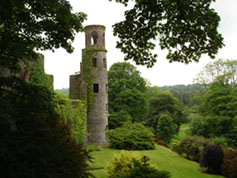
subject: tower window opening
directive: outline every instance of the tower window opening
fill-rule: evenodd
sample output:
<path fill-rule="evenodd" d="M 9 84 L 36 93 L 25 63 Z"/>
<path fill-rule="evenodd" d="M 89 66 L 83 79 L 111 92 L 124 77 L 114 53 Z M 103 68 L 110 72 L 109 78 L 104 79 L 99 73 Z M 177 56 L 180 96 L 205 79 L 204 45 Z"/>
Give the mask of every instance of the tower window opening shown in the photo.
<path fill-rule="evenodd" d="M 108 84 L 106 82 L 105 86 L 107 94 L 108 92 Z"/>
<path fill-rule="evenodd" d="M 95 93 L 99 93 L 99 84 L 93 84 L 93 92 Z"/>
<path fill-rule="evenodd" d="M 105 46 L 105 33 L 103 33 L 103 43 Z"/>
<path fill-rule="evenodd" d="M 106 68 L 107 66 L 106 62 L 106 58 L 103 58 L 103 67 Z"/>
<path fill-rule="evenodd" d="M 92 58 L 92 65 L 93 67 L 97 67 L 97 59 L 96 58 Z"/>
<path fill-rule="evenodd" d="M 92 44 L 97 44 L 98 39 L 98 35 L 94 30 L 92 33 Z"/>

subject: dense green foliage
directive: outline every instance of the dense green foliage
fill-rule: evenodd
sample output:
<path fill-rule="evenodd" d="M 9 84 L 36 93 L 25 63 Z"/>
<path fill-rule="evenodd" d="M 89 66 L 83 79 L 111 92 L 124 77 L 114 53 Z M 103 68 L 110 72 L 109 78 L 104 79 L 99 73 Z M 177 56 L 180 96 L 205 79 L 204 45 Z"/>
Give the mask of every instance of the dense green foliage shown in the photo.
<path fill-rule="evenodd" d="M 37 60 L 33 62 L 29 62 L 29 68 L 32 68 L 28 70 L 32 70 L 30 75 L 31 75 L 30 81 L 31 83 L 46 87 L 47 88 L 52 91 L 53 91 L 53 80 L 52 82 L 49 76 L 50 75 L 45 74 L 43 61 L 42 57 L 44 57 L 40 54 L 38 54 L 38 58 Z M 30 66 L 31 65 L 33 66 Z"/>
<path fill-rule="evenodd" d="M 160 139 L 166 142 L 167 143 L 169 143 L 173 136 L 173 135 L 175 132 L 174 123 L 173 125 L 172 118 L 167 114 L 161 114 L 159 118 L 158 119 L 159 121 L 157 127 L 156 136 Z"/>
<path fill-rule="evenodd" d="M 179 129 L 180 125 L 184 122 L 185 118 L 185 114 L 184 116 L 182 105 L 177 98 L 174 97 L 173 94 L 167 91 L 160 91 L 162 92 L 158 92 L 151 97 L 149 101 L 149 116 L 148 123 L 147 121 L 148 126 L 153 127 L 157 134 L 157 127 L 161 114 L 167 114 L 172 118 L 174 125 L 176 133 L 180 130 Z"/>
<path fill-rule="evenodd" d="M 67 124 L 70 130 L 72 138 L 76 140 L 77 143 L 81 143 L 81 145 L 84 141 L 85 136 L 86 132 L 86 126 L 85 122 L 86 118 L 86 113 L 87 109 L 86 105 L 83 101 L 79 100 L 70 100 L 67 95 L 65 95 L 61 93 L 57 93 L 57 99 L 59 107 L 59 113 L 62 118 L 64 123 Z"/>
<path fill-rule="evenodd" d="M 211 144 L 211 141 L 200 136 L 187 136 L 183 138 L 180 143 L 180 152 L 185 154 L 187 159 L 191 160 L 196 161 L 198 162 L 202 153 L 203 149 L 207 146 Z"/>
<path fill-rule="evenodd" d="M 200 158 L 200 166 L 209 168 L 208 169 L 208 172 L 211 173 L 216 173 L 220 174 L 221 172 L 221 168 L 223 161 L 223 154 L 224 156 L 223 150 L 222 148 L 216 145 L 210 145 L 205 147 L 202 154 Z"/>
<path fill-rule="evenodd" d="M 148 67 L 152 67 L 156 61 L 157 54 L 152 54 L 155 47 L 154 40 L 158 38 L 161 49 L 168 49 L 168 54 L 166 58 L 171 62 L 175 61 L 188 63 L 192 61 L 199 61 L 202 54 L 206 54 L 213 58 L 214 56 L 223 45 L 223 37 L 216 31 L 219 24 L 220 18 L 211 6 L 209 5 L 216 0 L 208 0 L 204 1 L 196 0 L 188 0 L 184 1 L 176 0 L 171 1 L 163 0 L 150 1 L 144 0 L 136 0 L 132 9 L 125 11 L 125 20 L 115 24 L 114 26 L 114 35 L 118 36 L 119 40 L 117 43 L 117 47 L 125 54 L 125 60 L 133 59 L 137 64 L 145 65 Z M 113 0 L 126 5 L 131 0 Z"/>
<path fill-rule="evenodd" d="M 122 125 L 122 122 L 129 121 L 135 122 L 139 122 L 144 121 L 145 117 L 147 113 L 147 108 L 145 92 L 146 91 L 145 80 L 140 76 L 140 72 L 136 68 L 136 67 L 128 63 L 124 62 L 119 62 L 112 65 L 109 70 L 108 73 L 109 97 L 108 95 L 109 103 L 109 114 L 110 112 L 109 121 L 109 128 L 112 129 L 116 128 Z"/>
<path fill-rule="evenodd" d="M 124 123 L 124 125 L 122 127 L 114 129 L 108 131 L 108 134 L 110 142 L 110 147 L 113 148 L 117 149 L 134 150 L 145 150 L 154 149 L 155 147 L 154 140 L 154 136 L 151 130 L 140 123 L 136 123 L 126 122 L 128 123 Z"/>
<path fill-rule="evenodd" d="M 237 168 L 236 170 L 237 164 L 237 150 L 233 150 L 229 149 L 224 152 L 224 161 L 222 165 L 222 174 L 227 177 L 229 178 L 233 178 L 237 177 Z"/>
<path fill-rule="evenodd" d="M 193 135 L 199 136 L 203 136 L 205 132 L 206 132 L 204 126 L 203 128 L 204 124 L 204 120 L 200 115 L 196 115 L 196 116 L 192 118 L 189 129 L 188 129 L 187 133 L 190 135 L 195 136 Z"/>
<path fill-rule="evenodd" d="M 225 84 L 229 84 L 236 87 L 237 85 L 237 60 L 232 60 L 226 59 L 228 60 L 220 59 L 209 63 L 205 65 L 203 69 L 200 71 L 195 80 L 196 82 L 207 85 L 212 83 L 216 81 L 217 77 L 222 76 L 222 81 L 223 79 Z"/>
<path fill-rule="evenodd" d="M 21 60 L 25 61 L 28 60 L 37 59 L 38 55 L 34 50 L 53 50 L 61 47 L 65 49 L 69 52 L 73 52 L 72 42 L 74 39 L 75 33 L 83 30 L 82 22 L 85 20 L 86 16 L 84 13 L 72 13 L 72 8 L 70 4 L 67 0 L 62 0 L 48 1 L 42 0 L 32 1 L 19 0 L 15 1 L 0 1 L 0 10 L 1 14 L 0 19 L 0 66 L 10 69 L 12 71 L 19 71 L 19 61 Z"/>
<path fill-rule="evenodd" d="M 112 159 L 108 165 L 107 168 L 108 173 L 109 177 L 109 178 L 113 178 L 117 177 L 122 174 L 127 172 L 132 168 L 134 167 L 134 163 L 133 160 L 138 160 L 142 157 L 136 152 L 126 151 L 122 151 L 117 154 L 113 155 Z"/>
<path fill-rule="evenodd" d="M 170 173 L 166 171 L 159 171 L 155 168 L 147 161 L 151 160 L 146 156 L 145 156 L 139 160 L 132 160 L 133 164 L 134 164 L 132 168 L 130 168 L 127 172 L 123 173 L 118 176 L 115 177 L 117 178 L 152 178 L 167 178 L 171 177 Z"/>
<path fill-rule="evenodd" d="M 87 164 L 88 156 L 82 145 L 76 144 L 74 140 L 72 139 L 68 127 L 61 120 L 56 110 L 57 104 L 54 94 L 45 87 L 33 84 L 29 84 L 19 79 L 13 77 L 11 78 L 1 78 L 0 81 L 0 129 L 0 147 L 1 171 L 1 176 L 7 178 L 14 178 L 25 177 L 40 178 L 44 177 L 46 178 L 57 177 L 74 178 L 89 177 L 88 166 Z"/>
<path fill-rule="evenodd" d="M 206 94 L 204 95 L 203 102 L 200 109 L 201 114 L 204 118 L 203 123 L 204 132 L 203 135 L 209 137 L 222 137 L 220 136 L 226 137 L 229 144 L 230 145 L 236 147 L 237 141 L 236 143 L 237 137 L 237 109 L 236 111 L 237 105 L 237 88 L 235 88 L 229 85 L 224 84 L 221 82 L 217 82 L 212 84 Z"/>
<path fill-rule="evenodd" d="M 201 100 L 201 96 L 204 94 L 207 89 L 205 85 L 199 84 L 193 84 L 189 85 L 182 85 L 164 86 L 159 88 L 162 90 L 168 90 L 172 92 L 174 96 L 180 100 L 183 104 L 189 107 L 195 106 L 196 105 L 200 105 Z"/>

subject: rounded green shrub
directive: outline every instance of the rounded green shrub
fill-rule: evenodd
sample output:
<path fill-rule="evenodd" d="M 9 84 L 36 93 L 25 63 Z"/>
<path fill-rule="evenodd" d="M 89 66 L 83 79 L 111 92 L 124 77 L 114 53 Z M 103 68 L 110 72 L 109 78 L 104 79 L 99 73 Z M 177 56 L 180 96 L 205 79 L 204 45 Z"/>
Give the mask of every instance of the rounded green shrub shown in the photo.
<path fill-rule="evenodd" d="M 134 164 L 133 167 L 126 172 L 121 174 L 118 176 L 115 177 L 117 178 L 167 178 L 171 177 L 170 173 L 166 171 L 160 171 L 158 170 L 149 163 L 149 159 L 146 155 L 139 160 L 132 160 L 133 164 Z"/>
<path fill-rule="evenodd" d="M 124 123 L 124 125 L 122 127 L 107 131 L 110 143 L 110 146 L 111 148 L 128 150 L 148 150 L 153 149 L 155 148 L 154 139 L 154 135 L 151 130 L 140 123 L 134 123 L 126 122 L 128 123 Z"/>
<path fill-rule="evenodd" d="M 114 178 L 129 171 L 130 169 L 134 167 L 134 163 L 133 160 L 138 160 L 142 157 L 136 152 L 128 151 L 121 151 L 120 153 L 116 154 L 113 156 L 111 161 L 107 166 L 107 170 L 109 177 L 110 178 Z"/>
<path fill-rule="evenodd" d="M 165 141 L 167 143 L 169 143 L 173 136 L 175 132 L 175 128 L 173 123 L 173 119 L 167 114 L 161 114 L 158 120 L 159 120 L 158 123 L 157 128 L 156 135 L 158 138 L 159 139 Z"/>
<path fill-rule="evenodd" d="M 197 136 L 187 136 L 183 138 L 180 143 L 180 149 L 181 153 L 187 154 L 186 155 L 186 157 L 187 159 L 199 162 L 200 157 L 202 152 L 206 146 L 211 145 L 211 141 L 208 139 L 203 138 L 205 137 Z"/>
<path fill-rule="evenodd" d="M 181 154 L 180 147 L 180 142 L 177 140 L 172 140 L 170 144 L 171 150 L 179 154 Z"/>

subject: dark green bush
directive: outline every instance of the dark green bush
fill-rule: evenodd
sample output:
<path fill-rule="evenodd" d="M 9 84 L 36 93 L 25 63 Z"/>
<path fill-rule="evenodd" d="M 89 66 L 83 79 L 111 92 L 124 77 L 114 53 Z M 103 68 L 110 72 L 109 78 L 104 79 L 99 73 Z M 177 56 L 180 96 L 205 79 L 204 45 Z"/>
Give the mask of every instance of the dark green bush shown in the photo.
<path fill-rule="evenodd" d="M 161 114 L 158 120 L 158 123 L 156 131 L 156 135 L 158 138 L 159 139 L 165 141 L 167 143 L 169 143 L 173 136 L 175 132 L 175 128 L 173 122 L 173 120 L 168 114 L 164 113 L 165 114 Z"/>
<path fill-rule="evenodd" d="M 177 140 L 172 140 L 170 144 L 170 146 L 172 150 L 173 151 L 179 154 L 181 154 L 180 147 L 180 142 Z"/>
<path fill-rule="evenodd" d="M 37 85 L 28 84 L 16 78 L 8 79 L 0 78 L 0 128 L 0 145 L 1 177 L 8 178 L 19 178 L 23 177 L 30 178 L 50 178 L 54 177 L 67 178 L 82 178 L 90 176 L 87 163 L 88 157 L 87 151 L 82 146 L 75 143 L 71 138 L 70 132 L 67 125 L 63 124 L 56 111 L 56 103 L 54 99 L 54 94 L 44 87 L 41 87 Z"/>
<path fill-rule="evenodd" d="M 124 123 L 124 125 L 122 127 L 111 130 L 110 130 L 107 132 L 109 137 L 110 145 L 110 147 L 117 149 L 134 150 L 145 150 L 154 149 L 155 147 L 154 140 L 154 136 L 152 132 L 149 128 L 146 128 L 143 124 L 139 123 L 134 123 L 126 122 L 128 123 Z"/>
<path fill-rule="evenodd" d="M 223 175 L 229 178 L 236 178 L 237 176 L 237 150 L 236 150 L 229 149 L 224 152 L 224 161 L 222 165 L 222 169 L 221 170 Z"/>
<path fill-rule="evenodd" d="M 150 159 L 146 156 L 145 156 L 139 160 L 134 159 L 133 162 L 134 166 L 126 172 L 115 177 L 116 178 L 167 178 L 171 177 L 170 173 L 166 171 L 159 171 L 155 168 L 148 162 L 149 160 Z"/>
<path fill-rule="evenodd" d="M 208 168 L 208 172 L 211 173 L 220 174 L 221 172 L 221 166 L 223 162 L 223 150 L 220 146 L 214 145 L 210 145 L 206 147 L 205 147 L 203 152 L 200 158 L 200 166 L 202 167 L 206 167 Z"/>
<path fill-rule="evenodd" d="M 197 136 L 187 136 L 183 138 L 180 143 L 180 149 L 181 153 L 187 154 L 186 155 L 186 157 L 187 159 L 199 162 L 200 157 L 202 152 L 205 147 L 211 144 L 211 141 L 208 139 L 203 138 L 205 137 Z"/>

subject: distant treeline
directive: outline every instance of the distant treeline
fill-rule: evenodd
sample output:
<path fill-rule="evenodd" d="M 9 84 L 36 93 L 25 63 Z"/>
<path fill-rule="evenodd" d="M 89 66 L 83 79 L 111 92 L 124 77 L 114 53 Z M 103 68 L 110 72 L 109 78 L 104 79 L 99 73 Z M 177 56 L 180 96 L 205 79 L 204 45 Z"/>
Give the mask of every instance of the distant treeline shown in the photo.
<path fill-rule="evenodd" d="M 186 105 L 188 106 L 192 106 L 196 104 L 198 105 L 200 101 L 200 96 L 202 96 L 207 90 L 207 86 L 202 84 L 191 84 L 187 85 L 178 85 L 168 86 L 158 87 L 162 90 L 167 90 L 171 91 L 174 95 L 176 97 Z"/>
<path fill-rule="evenodd" d="M 162 90 L 167 90 L 171 91 L 174 95 L 176 97 L 186 105 L 189 106 L 191 106 L 195 104 L 198 104 L 197 97 L 203 95 L 207 89 L 205 85 L 199 84 L 190 84 L 188 85 L 178 85 L 168 86 L 158 87 Z M 56 89 L 56 92 L 64 93 L 65 94 L 69 94 L 69 88 L 63 88 L 61 89 Z"/>

